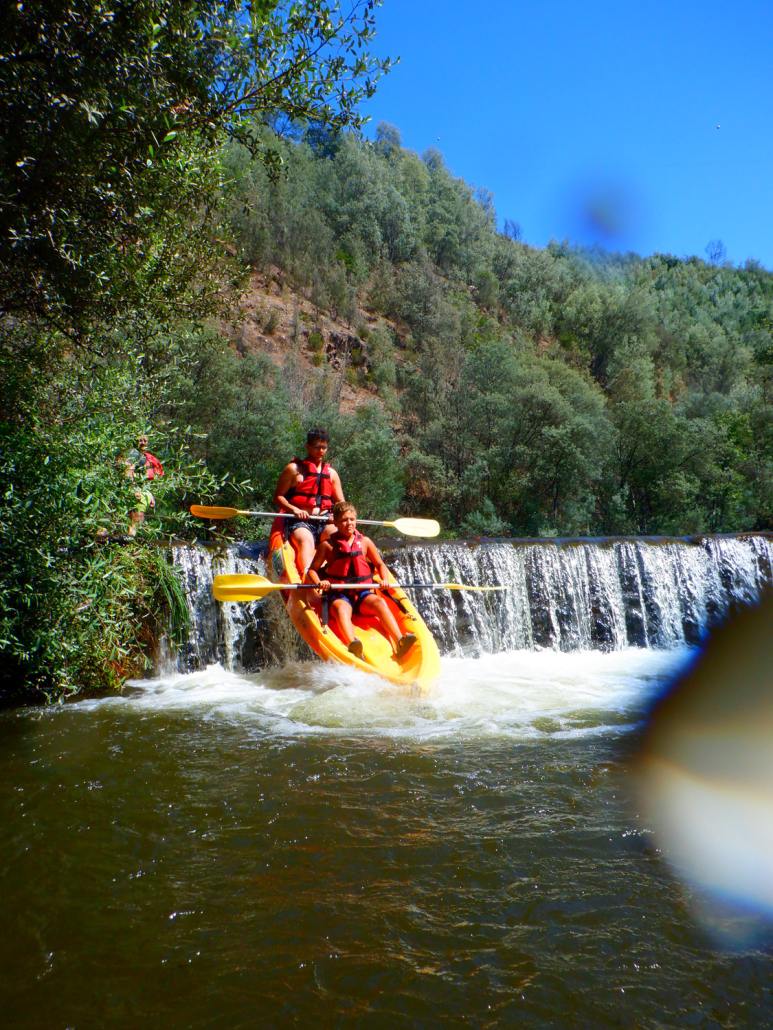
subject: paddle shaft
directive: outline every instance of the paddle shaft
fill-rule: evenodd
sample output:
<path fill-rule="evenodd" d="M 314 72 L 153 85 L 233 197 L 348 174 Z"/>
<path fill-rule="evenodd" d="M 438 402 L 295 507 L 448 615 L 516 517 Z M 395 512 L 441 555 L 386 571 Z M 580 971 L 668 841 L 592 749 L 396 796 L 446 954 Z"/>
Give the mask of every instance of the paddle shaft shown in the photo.
<path fill-rule="evenodd" d="M 320 589 L 319 584 L 305 583 L 275 583 L 263 577 L 252 574 L 217 575 L 213 582 L 213 592 L 217 600 L 226 601 L 247 601 L 260 600 L 274 593 L 288 590 Z M 500 586 L 479 586 L 455 583 L 387 583 L 368 582 L 364 583 L 331 583 L 329 590 L 344 592 L 374 590 L 388 594 L 393 589 L 441 589 L 483 591 L 504 589 Z"/>
<path fill-rule="evenodd" d="M 235 515 L 240 515 L 273 518 L 290 518 L 301 520 L 302 517 L 292 513 L 256 511 L 251 510 L 229 509 Z M 358 517 L 357 524 L 378 525 L 391 525 L 394 523 L 375 520 L 362 519 Z M 308 514 L 308 520 L 318 520 L 331 521 L 327 514 L 318 515 Z M 207 514 L 198 516 L 205 518 L 215 518 L 232 517 L 217 515 Z"/>
<path fill-rule="evenodd" d="M 290 513 L 278 513 L 252 512 L 240 512 L 240 514 L 247 514 L 261 516 L 270 515 L 274 517 L 301 519 L 301 517 Z M 393 522 L 374 520 L 362 519 L 357 516 L 357 524 L 381 526 L 393 526 Z M 318 520 L 331 521 L 328 515 L 309 515 L 307 519 L 314 520 Z"/>
<path fill-rule="evenodd" d="M 402 517 L 392 521 L 363 519 L 359 521 L 366 525 L 392 527 L 402 534 L 412 536 L 429 538 L 436 537 L 441 530 L 437 520 L 407 517 Z M 287 518 L 300 520 L 301 516 L 287 512 L 269 512 L 245 510 L 222 506 L 207 506 L 194 504 L 190 506 L 191 513 L 196 517 L 212 519 L 228 519 L 241 515 L 274 518 Z M 329 522 L 329 514 L 313 515 L 309 514 L 306 518 Z"/>
<path fill-rule="evenodd" d="M 403 589 L 444 589 L 477 590 L 503 589 L 499 587 L 481 587 L 470 585 L 451 583 L 423 583 L 419 582 L 397 583 L 330 583 L 330 590 L 354 591 L 361 590 L 380 590 L 387 591 L 394 588 Z M 277 588 L 282 590 L 289 589 L 319 589 L 318 585 L 302 583 L 303 584 L 273 584 Z"/>

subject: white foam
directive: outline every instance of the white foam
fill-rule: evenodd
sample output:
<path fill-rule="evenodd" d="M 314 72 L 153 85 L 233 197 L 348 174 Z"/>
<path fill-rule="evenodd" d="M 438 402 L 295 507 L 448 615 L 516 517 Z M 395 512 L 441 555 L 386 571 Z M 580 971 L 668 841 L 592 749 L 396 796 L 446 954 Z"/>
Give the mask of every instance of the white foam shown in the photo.
<path fill-rule="evenodd" d="M 476 659 L 451 657 L 443 660 L 439 682 L 429 693 L 419 696 L 354 669 L 333 664 L 293 663 L 250 676 L 236 674 L 214 664 L 199 672 L 131 682 L 122 696 L 76 704 L 82 710 L 111 707 L 138 713 L 180 711 L 214 719 L 245 721 L 266 733 L 279 736 L 314 734 L 373 735 L 433 739 L 501 736 L 522 739 L 577 736 L 624 729 L 636 720 L 649 694 L 681 664 L 689 652 L 634 650 L 606 653 L 596 651 L 565 653 L 545 650 L 501 653 Z"/>

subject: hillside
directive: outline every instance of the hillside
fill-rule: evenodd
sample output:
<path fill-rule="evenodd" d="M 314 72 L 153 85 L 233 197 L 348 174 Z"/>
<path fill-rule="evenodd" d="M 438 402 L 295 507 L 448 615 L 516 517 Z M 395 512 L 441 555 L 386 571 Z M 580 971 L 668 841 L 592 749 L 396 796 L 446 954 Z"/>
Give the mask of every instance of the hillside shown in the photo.
<path fill-rule="evenodd" d="M 179 586 L 157 548 L 99 550 L 98 533 L 123 534 L 135 501 L 124 458 L 138 432 L 147 432 L 166 469 L 141 539 L 201 532 L 185 513 L 193 501 L 268 509 L 280 468 L 297 451 L 309 424 L 326 424 L 346 493 L 369 518 L 417 514 L 439 519 L 447 535 L 524 535 L 686 534 L 770 529 L 773 524 L 773 275 L 752 261 L 742 268 L 667 255 L 585 253 L 558 242 L 540 250 L 523 244 L 513 226 L 499 233 L 492 197 L 453 177 L 436 150 L 420 156 L 402 148 L 397 131 L 382 125 L 372 145 L 347 134 L 294 130 L 290 139 L 260 124 L 251 128 L 260 146 L 225 145 L 205 167 L 219 187 L 209 209 L 174 206 L 172 232 L 152 223 L 140 247 L 133 227 L 121 250 L 108 249 L 124 277 L 50 316 L 6 317 L 0 371 L 8 415 L 3 426 L 6 511 L 0 525 L 0 543 L 8 557 L 0 616 L 14 659 L 10 676 L 57 690 L 119 684 L 128 671 L 140 672 L 155 634 L 185 621 Z M 261 159 L 261 147 L 279 155 L 279 169 Z M 227 528 L 237 536 L 261 531 L 245 524 Z"/>
<path fill-rule="evenodd" d="M 373 362 L 365 339 L 374 326 L 386 327 L 396 334 L 396 328 L 373 312 L 361 310 L 355 326 L 317 309 L 301 290 L 295 289 L 278 268 L 266 273 L 251 271 L 248 287 L 239 298 L 236 314 L 231 323 L 221 327 L 237 353 L 243 356 L 249 353 L 265 355 L 280 370 L 291 362 L 299 365 L 305 378 L 313 377 L 315 369 L 322 369 L 338 378 L 338 400 L 341 413 L 350 414 L 379 397 L 378 385 L 372 380 Z"/>
<path fill-rule="evenodd" d="M 770 377 L 773 276 L 752 261 L 742 268 L 668 256 L 585 254 L 558 242 L 541 251 L 522 244 L 511 225 L 506 236 L 497 232 L 493 198 L 452 177 L 436 150 L 419 157 L 401 147 L 396 129 L 381 125 L 374 144 L 308 133 L 289 140 L 259 129 L 281 155 L 283 173 L 275 179 L 241 147 L 227 155 L 227 214 L 238 252 L 253 269 L 229 338 L 237 355 L 264 355 L 277 370 L 291 418 L 271 444 L 311 418 L 324 418 L 338 434 L 338 451 L 345 468 L 356 411 L 377 411 L 378 443 L 370 457 L 396 484 L 386 494 L 405 511 L 429 511 L 462 532 L 559 533 L 671 533 L 766 528 L 771 525 L 771 410 Z M 271 454 L 254 452 L 238 473 L 263 465 L 259 488 L 269 489 Z M 213 448 L 231 456 L 215 421 L 203 419 L 210 441 L 203 453 L 212 464 Z M 368 461 L 361 460 L 349 488 L 361 500 Z"/>

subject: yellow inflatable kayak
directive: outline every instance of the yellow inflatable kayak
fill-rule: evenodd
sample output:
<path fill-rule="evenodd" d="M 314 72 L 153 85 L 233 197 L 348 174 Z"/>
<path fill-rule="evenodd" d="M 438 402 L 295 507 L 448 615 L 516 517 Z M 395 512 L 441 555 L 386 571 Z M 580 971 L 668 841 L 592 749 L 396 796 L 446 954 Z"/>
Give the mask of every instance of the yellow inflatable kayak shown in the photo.
<path fill-rule="evenodd" d="M 355 615 L 353 620 L 363 644 L 364 653 L 362 660 L 350 653 L 339 635 L 335 616 L 331 614 L 328 627 L 322 626 L 320 608 L 314 604 L 313 591 L 297 590 L 282 592 L 282 597 L 289 616 L 298 633 L 317 655 L 326 661 L 335 661 L 378 675 L 395 684 L 427 689 L 438 679 L 440 665 L 439 654 L 435 639 L 402 589 L 396 588 L 385 596 L 402 633 L 415 633 L 417 640 L 404 657 L 398 661 L 388 637 L 381 629 L 379 621 L 367 616 Z M 269 578 L 278 583 L 299 583 L 301 578 L 295 563 L 295 553 L 291 544 L 284 539 L 282 519 L 276 519 L 271 529 L 267 562 Z"/>

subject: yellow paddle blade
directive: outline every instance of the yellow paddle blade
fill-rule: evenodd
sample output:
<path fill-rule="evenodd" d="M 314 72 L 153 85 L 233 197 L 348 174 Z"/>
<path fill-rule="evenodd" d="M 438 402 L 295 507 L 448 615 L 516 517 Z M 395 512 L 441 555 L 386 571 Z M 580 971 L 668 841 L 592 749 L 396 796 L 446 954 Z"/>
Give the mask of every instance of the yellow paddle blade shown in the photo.
<path fill-rule="evenodd" d="M 440 530 L 440 526 L 437 520 L 405 517 L 406 518 L 399 518 L 393 522 L 384 522 L 383 525 L 395 527 L 402 534 L 415 537 L 432 538 L 438 536 Z"/>
<path fill-rule="evenodd" d="M 252 601 L 261 599 L 274 592 L 280 591 L 287 588 L 285 584 L 274 583 L 264 577 L 253 574 L 226 574 L 213 577 L 213 595 L 217 601 Z"/>
<path fill-rule="evenodd" d="M 240 510 L 231 507 L 215 506 L 207 506 L 194 504 L 190 506 L 190 513 L 197 517 L 211 519 L 230 519 L 241 513 Z"/>

